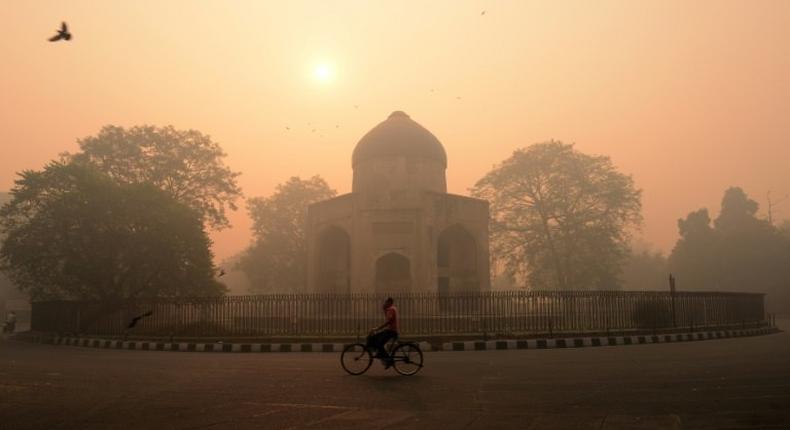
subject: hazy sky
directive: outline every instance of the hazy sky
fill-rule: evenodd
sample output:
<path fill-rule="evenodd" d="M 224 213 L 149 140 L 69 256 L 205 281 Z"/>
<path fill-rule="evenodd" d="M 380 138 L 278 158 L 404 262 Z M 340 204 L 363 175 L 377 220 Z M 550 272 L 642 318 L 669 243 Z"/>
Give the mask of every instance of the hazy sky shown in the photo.
<path fill-rule="evenodd" d="M 777 199 L 790 191 L 790 1 L 371 1 L 58 1 L 0 1 L 3 34 L 0 43 L 0 190 L 11 188 L 17 171 L 39 168 L 62 151 L 76 151 L 76 139 L 97 133 L 102 125 L 171 124 L 178 128 L 194 128 L 212 136 L 229 153 L 225 163 L 244 174 L 239 178 L 246 196 L 267 195 L 287 177 L 319 174 L 341 193 L 351 190 L 351 151 L 360 137 L 394 110 L 404 110 L 438 137 L 448 151 L 448 190 L 460 194 L 516 148 L 551 139 L 574 142 L 580 151 L 607 155 L 643 189 L 644 239 L 668 252 L 677 238 L 676 219 L 705 206 L 716 212 L 725 187 L 739 184 L 765 208 L 765 193 L 771 189 Z M 244 248 L 251 236 L 245 210 L 230 216 L 235 228 L 214 234 L 216 258 L 223 259 Z M 62 19 L 69 23 L 74 36 L 71 42 L 47 43 Z M 780 217 L 790 217 L 790 199 L 778 207 Z"/>

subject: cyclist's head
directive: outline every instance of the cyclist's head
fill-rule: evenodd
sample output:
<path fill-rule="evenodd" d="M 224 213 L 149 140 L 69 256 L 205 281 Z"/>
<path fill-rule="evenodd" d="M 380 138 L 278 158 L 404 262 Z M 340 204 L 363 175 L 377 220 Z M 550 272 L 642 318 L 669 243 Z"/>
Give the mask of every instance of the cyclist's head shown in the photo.
<path fill-rule="evenodd" d="M 394 302 L 393 298 L 392 297 L 388 297 L 384 302 L 383 304 L 383 308 L 385 309 L 391 306 Z"/>

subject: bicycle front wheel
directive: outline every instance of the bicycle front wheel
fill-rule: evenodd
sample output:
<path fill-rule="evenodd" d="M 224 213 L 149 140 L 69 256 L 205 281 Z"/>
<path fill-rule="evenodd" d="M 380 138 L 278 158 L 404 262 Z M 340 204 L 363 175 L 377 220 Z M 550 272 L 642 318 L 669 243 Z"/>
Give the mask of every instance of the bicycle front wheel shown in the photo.
<path fill-rule="evenodd" d="M 359 343 L 357 344 L 350 344 L 345 347 L 341 355 L 341 365 L 345 371 L 352 375 L 360 375 L 366 372 L 371 365 L 373 359 L 368 348 L 363 344 Z"/>
<path fill-rule="evenodd" d="M 416 374 L 423 366 L 423 354 L 419 347 L 413 343 L 404 343 L 396 347 L 392 354 L 393 366 L 398 373 L 402 375 L 408 376 Z"/>

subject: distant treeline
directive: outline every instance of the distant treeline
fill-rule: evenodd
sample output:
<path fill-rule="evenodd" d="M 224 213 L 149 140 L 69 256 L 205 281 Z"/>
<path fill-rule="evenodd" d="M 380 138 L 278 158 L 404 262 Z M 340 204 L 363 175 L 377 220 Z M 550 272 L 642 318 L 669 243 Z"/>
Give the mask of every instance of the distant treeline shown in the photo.
<path fill-rule="evenodd" d="M 768 295 L 766 300 L 769 311 L 790 312 L 790 222 L 786 221 L 776 227 L 771 220 L 758 217 L 758 204 L 747 196 L 741 188 L 733 187 L 725 191 L 718 217 L 712 221 L 706 208 L 700 209 L 690 213 L 678 222 L 680 238 L 668 257 L 646 250 L 632 253 L 624 268 L 624 286 L 629 289 L 667 289 L 667 273 L 674 273 L 679 289 L 698 291 L 736 291 L 764 293 Z"/>
<path fill-rule="evenodd" d="M 225 210 L 234 210 L 241 195 L 236 173 L 223 164 L 224 152 L 211 138 L 197 131 L 145 126 L 128 128 L 105 126 L 98 135 L 79 140 L 80 152 L 64 155 L 37 171 L 22 171 L 0 216 L 0 268 L 17 287 L 35 299 L 106 299 L 224 294 L 228 289 L 219 281 L 240 278 L 236 275 L 220 278 L 224 272 L 214 265 L 206 228 L 221 229 L 229 226 Z M 769 308 L 790 310 L 790 223 L 777 226 L 757 215 L 758 205 L 738 187 L 725 191 L 719 216 L 713 221 L 703 208 L 678 221 L 680 238 L 668 257 L 647 250 L 633 251 L 631 232 L 641 224 L 641 193 L 630 176 L 619 172 L 607 156 L 583 154 L 572 145 L 550 140 L 519 149 L 476 182 L 470 194 L 490 201 L 490 239 L 495 288 L 544 289 L 667 289 L 667 274 L 674 273 L 680 290 L 767 292 Z M 279 185 L 271 196 L 247 199 L 247 209 L 253 221 L 251 245 L 224 270 L 244 274 L 251 293 L 302 292 L 306 291 L 306 207 L 337 194 L 320 176 L 305 179 L 294 177 Z"/>

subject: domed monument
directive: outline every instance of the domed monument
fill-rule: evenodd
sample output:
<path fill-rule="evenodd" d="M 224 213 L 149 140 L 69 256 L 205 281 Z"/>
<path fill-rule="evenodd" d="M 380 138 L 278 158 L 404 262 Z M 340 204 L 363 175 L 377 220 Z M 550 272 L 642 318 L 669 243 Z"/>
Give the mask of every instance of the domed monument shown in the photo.
<path fill-rule="evenodd" d="M 308 209 L 307 239 L 308 243 L 308 283 L 310 291 L 331 293 L 368 292 L 391 294 L 410 292 L 438 292 L 489 291 L 488 205 L 486 201 L 447 193 L 446 178 L 447 156 L 443 146 L 433 134 L 401 111 L 396 111 L 361 138 L 352 154 L 353 181 L 351 193 L 311 205 Z"/>

